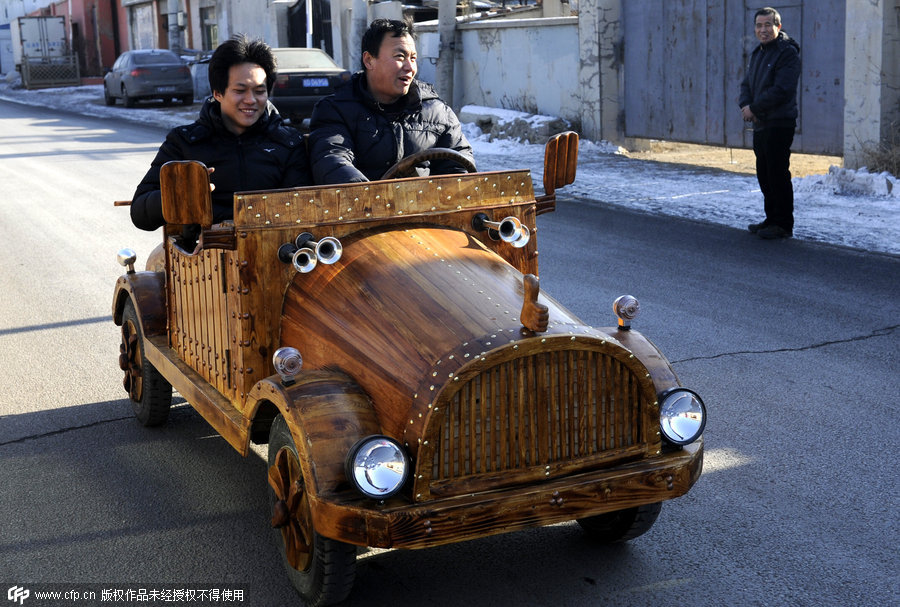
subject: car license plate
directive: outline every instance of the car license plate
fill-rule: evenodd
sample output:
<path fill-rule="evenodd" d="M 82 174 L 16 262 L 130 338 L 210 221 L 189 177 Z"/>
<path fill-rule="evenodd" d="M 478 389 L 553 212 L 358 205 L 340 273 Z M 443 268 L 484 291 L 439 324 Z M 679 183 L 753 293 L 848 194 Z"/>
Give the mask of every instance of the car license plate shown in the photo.
<path fill-rule="evenodd" d="M 323 87 L 328 86 L 328 78 L 303 78 L 303 86 L 308 88 Z"/>
<path fill-rule="evenodd" d="M 162 87 L 157 87 L 157 92 L 162 93 L 168 93 L 175 92 L 175 86 L 160 86 Z"/>

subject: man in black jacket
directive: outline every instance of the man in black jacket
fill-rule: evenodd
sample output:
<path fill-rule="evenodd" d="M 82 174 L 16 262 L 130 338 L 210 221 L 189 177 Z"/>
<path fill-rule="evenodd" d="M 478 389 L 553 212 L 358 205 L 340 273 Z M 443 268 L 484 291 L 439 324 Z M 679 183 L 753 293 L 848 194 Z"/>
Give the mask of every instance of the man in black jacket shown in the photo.
<path fill-rule="evenodd" d="M 753 124 L 753 147 L 756 158 L 757 178 L 764 197 L 765 220 L 749 225 L 748 230 L 764 239 L 791 238 L 794 223 L 793 212 L 793 193 L 789 166 L 790 154 L 798 114 L 797 89 L 801 68 L 798 43 L 781 31 L 781 17 L 773 7 L 758 9 L 755 15 L 755 33 L 761 44 L 752 52 L 746 74 L 741 84 L 739 102 L 743 119 Z"/>
<path fill-rule="evenodd" d="M 460 122 L 451 108 L 438 97 L 432 86 L 415 80 L 417 69 L 417 57 L 412 23 L 394 20 L 379 19 L 372 22 L 362 38 L 362 71 L 357 73 L 333 94 L 318 102 L 311 116 L 309 146 L 313 179 L 316 184 L 330 184 L 377 180 L 394 164 L 413 153 L 432 148 L 448 148 L 461 153 L 474 162 L 471 147 L 462 132 Z M 431 161 L 415 170 L 420 175 L 458 173 L 466 170 L 451 160 L 440 159 Z"/>
<path fill-rule="evenodd" d="M 311 185 L 302 133 L 286 125 L 268 98 L 276 78 L 276 61 L 270 47 L 260 40 L 250 41 L 245 35 L 237 35 L 217 48 L 209 63 L 209 80 L 213 95 L 205 101 L 197 121 L 171 130 L 160 148 L 147 173 L 137 188 L 131 206 L 131 219 L 138 228 L 152 231 L 165 224 L 162 212 L 159 176 L 162 165 L 171 160 L 195 160 L 203 162 L 210 170 L 214 222 L 233 219 L 233 194 L 237 191 L 280 188 Z"/>

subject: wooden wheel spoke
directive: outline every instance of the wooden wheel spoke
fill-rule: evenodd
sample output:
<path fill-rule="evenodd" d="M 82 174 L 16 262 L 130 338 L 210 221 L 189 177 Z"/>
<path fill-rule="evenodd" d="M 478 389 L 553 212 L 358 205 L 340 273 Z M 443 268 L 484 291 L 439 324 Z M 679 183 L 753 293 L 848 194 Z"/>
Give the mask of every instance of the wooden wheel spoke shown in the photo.
<path fill-rule="evenodd" d="M 307 547 L 311 547 L 314 540 L 312 532 L 313 525 L 311 511 L 308 499 L 303 499 L 296 517 L 299 524 L 298 526 L 304 542 Z"/>
<path fill-rule="evenodd" d="M 298 506 L 301 502 L 304 496 L 304 488 L 301 480 L 296 480 L 291 484 L 287 503 L 288 509 L 292 516 L 296 516 Z"/>
<path fill-rule="evenodd" d="M 120 346 L 119 365 L 121 370 L 126 371 L 128 370 L 130 364 L 128 352 L 124 342 Z"/>
<path fill-rule="evenodd" d="M 312 550 L 310 544 L 303 539 L 299 525 L 294 523 L 282 529 L 282 535 L 285 546 L 285 553 L 289 564 L 294 568 L 301 571 L 306 570 L 309 564 Z"/>
<path fill-rule="evenodd" d="M 276 458 L 276 463 L 268 469 L 268 483 L 274 492 L 278 500 L 286 500 L 286 492 L 284 491 L 284 487 L 282 474 L 278 467 L 278 458 Z"/>
<path fill-rule="evenodd" d="M 312 519 L 299 462 L 293 452 L 287 448 L 282 448 L 276 454 L 273 465 L 268 469 L 268 482 L 274 493 L 276 499 L 273 506 L 272 523 L 274 527 L 280 528 L 287 561 L 293 568 L 304 572 L 309 566 L 313 549 L 314 535 L 312 527 Z"/>
<path fill-rule="evenodd" d="M 143 367 L 140 355 L 140 348 L 138 336 L 134 327 L 129 323 L 125 323 L 122 328 L 123 338 L 120 348 L 119 365 L 124 372 L 123 386 L 133 401 L 140 401 L 142 396 L 142 383 Z"/>

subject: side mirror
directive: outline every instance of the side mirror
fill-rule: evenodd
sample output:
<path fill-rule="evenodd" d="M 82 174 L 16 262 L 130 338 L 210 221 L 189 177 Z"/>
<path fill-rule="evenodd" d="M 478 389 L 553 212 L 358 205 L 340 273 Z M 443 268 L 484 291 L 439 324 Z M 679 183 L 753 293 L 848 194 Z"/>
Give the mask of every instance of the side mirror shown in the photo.
<path fill-rule="evenodd" d="M 160 176 L 162 211 L 166 224 L 198 224 L 203 228 L 209 228 L 213 222 L 212 204 L 210 188 L 209 172 L 203 163 L 196 161 L 169 161 L 161 167 Z"/>

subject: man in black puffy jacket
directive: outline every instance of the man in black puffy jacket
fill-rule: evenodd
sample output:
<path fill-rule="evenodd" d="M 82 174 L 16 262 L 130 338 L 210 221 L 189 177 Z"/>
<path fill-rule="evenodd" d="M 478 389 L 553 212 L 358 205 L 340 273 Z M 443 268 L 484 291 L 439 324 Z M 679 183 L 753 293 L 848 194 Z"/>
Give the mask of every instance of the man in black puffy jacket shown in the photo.
<path fill-rule="evenodd" d="M 761 44 L 752 52 L 746 74 L 741 84 L 739 103 L 743 119 L 753 125 L 753 147 L 756 158 L 757 177 L 764 199 L 765 219 L 760 223 L 749 224 L 748 230 L 764 239 L 791 238 L 794 223 L 793 210 L 793 193 L 789 166 L 790 152 L 798 115 L 797 88 L 801 70 L 799 44 L 782 31 L 781 17 L 775 9 L 766 6 L 755 13 L 755 33 Z"/>
<path fill-rule="evenodd" d="M 431 148 L 448 148 L 461 153 L 474 163 L 471 147 L 462 132 L 460 122 L 452 109 L 438 97 L 432 86 L 416 80 L 417 56 L 412 23 L 403 21 L 379 19 L 372 22 L 362 38 L 362 71 L 357 73 L 334 93 L 318 102 L 311 116 L 309 147 L 313 180 L 317 184 L 333 184 L 377 180 L 392 166 L 407 156 Z M 424 163 L 415 169 L 419 175 L 459 173 L 467 171 L 453 160 L 439 159 Z"/>
<path fill-rule="evenodd" d="M 209 80 L 213 95 L 205 101 L 197 121 L 171 130 L 160 148 L 147 173 L 137 188 L 131 204 L 131 219 L 138 228 L 152 231 L 165 224 L 162 212 L 159 176 L 162 165 L 171 160 L 195 160 L 203 162 L 210 170 L 214 222 L 233 219 L 233 194 L 237 191 L 281 188 L 310 185 L 308 162 L 301 132 L 285 124 L 268 98 L 276 78 L 276 61 L 270 47 L 260 40 L 250 41 L 246 36 L 237 35 L 217 48 L 209 63 Z"/>

